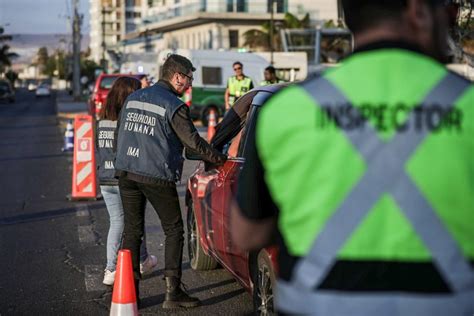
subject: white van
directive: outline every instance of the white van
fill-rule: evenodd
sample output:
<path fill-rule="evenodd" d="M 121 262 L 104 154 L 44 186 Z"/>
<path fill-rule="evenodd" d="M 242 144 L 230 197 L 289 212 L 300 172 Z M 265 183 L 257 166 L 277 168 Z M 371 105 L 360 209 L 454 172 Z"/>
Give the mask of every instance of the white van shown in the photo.
<path fill-rule="evenodd" d="M 273 66 L 276 70 L 276 74 L 278 78 L 290 82 L 297 81 L 301 81 L 307 78 L 308 70 L 308 65 L 307 56 L 306 52 L 273 52 Z M 269 66 L 272 57 L 270 52 L 257 52 L 253 53 L 262 57 L 266 60 Z"/>
<path fill-rule="evenodd" d="M 192 99 L 190 110 L 192 119 L 200 119 L 206 127 L 209 112 L 211 108 L 215 109 L 220 117 L 225 113 L 224 95 L 228 78 L 234 75 L 232 64 L 237 61 L 242 62 L 244 74 L 252 79 L 255 87 L 263 80 L 264 69 L 269 65 L 269 62 L 261 56 L 251 53 L 242 53 L 231 51 L 197 50 L 182 49 L 172 50 L 162 50 L 158 55 L 158 65 L 159 73 L 161 73 L 161 67 L 169 54 L 178 54 L 187 57 L 193 64 L 196 69 L 194 73 L 194 78 L 191 97 Z"/>

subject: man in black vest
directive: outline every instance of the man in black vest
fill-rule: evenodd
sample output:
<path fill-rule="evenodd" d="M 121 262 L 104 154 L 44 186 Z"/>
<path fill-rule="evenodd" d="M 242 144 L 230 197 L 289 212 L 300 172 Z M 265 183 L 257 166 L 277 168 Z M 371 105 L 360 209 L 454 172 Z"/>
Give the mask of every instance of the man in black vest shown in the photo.
<path fill-rule="evenodd" d="M 124 209 L 124 225 L 123 248 L 132 250 L 132 259 L 137 295 L 140 275 L 139 266 L 139 249 L 144 230 L 144 214 L 147 199 L 152 204 L 160 219 L 165 235 L 165 266 L 166 294 L 163 308 L 194 307 L 200 304 L 199 299 L 188 296 L 181 288 L 181 269 L 184 234 L 180 207 L 175 183 L 180 180 L 184 161 L 182 154 L 184 146 L 200 154 L 205 161 L 216 164 L 225 162 L 226 156 L 212 148 L 205 140 L 200 137 L 189 116 L 189 108 L 179 98 L 192 84 L 194 67 L 188 59 L 179 55 L 170 55 L 162 67 L 162 79 L 155 85 L 135 92 L 128 97 L 121 112 L 118 135 L 116 162 L 115 166 L 118 171 L 120 191 Z"/>

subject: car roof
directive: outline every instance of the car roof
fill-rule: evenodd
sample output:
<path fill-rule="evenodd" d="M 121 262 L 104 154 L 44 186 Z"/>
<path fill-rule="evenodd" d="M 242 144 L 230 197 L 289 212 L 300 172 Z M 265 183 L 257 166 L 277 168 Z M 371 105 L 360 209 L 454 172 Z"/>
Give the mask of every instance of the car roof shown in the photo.
<path fill-rule="evenodd" d="M 275 93 L 283 88 L 288 86 L 291 85 L 291 82 L 285 82 L 287 83 L 282 83 L 264 86 L 257 87 L 251 90 L 252 91 L 263 91 L 273 93 L 271 94 Z"/>
<path fill-rule="evenodd" d="M 129 77 L 140 78 L 146 76 L 146 74 L 122 74 L 117 73 L 113 74 L 102 74 L 101 73 L 100 78 L 107 77 Z"/>

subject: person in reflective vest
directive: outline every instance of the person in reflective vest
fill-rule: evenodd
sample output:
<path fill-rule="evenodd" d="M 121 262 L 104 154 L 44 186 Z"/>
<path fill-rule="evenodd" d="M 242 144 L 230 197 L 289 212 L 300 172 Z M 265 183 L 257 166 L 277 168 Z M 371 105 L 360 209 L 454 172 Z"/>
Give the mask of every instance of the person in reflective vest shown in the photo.
<path fill-rule="evenodd" d="M 119 190 L 118 181 L 115 177 L 115 169 L 114 164 L 116 148 L 115 136 L 117 127 L 117 121 L 123 104 L 126 98 L 133 92 L 141 88 L 141 84 L 138 79 L 124 76 L 117 79 L 113 84 L 107 96 L 107 99 L 99 114 L 99 120 L 96 126 L 96 141 L 97 163 L 98 176 L 101 193 L 104 199 L 109 216 L 109 228 L 107 238 L 107 262 L 104 274 L 103 282 L 106 286 L 114 284 L 118 251 L 120 247 L 124 225 L 124 212 Z M 143 274 L 151 271 L 157 264 L 157 258 L 153 255 L 147 253 L 145 234 L 140 247 L 140 272 Z"/>
<path fill-rule="evenodd" d="M 279 246 L 279 274 L 275 292 L 276 307 L 281 314 L 341 315 L 473 315 L 474 311 L 474 127 L 474 88 L 471 82 L 447 70 L 444 64 L 448 19 L 445 2 L 440 0 L 342 0 L 347 25 L 354 33 L 355 51 L 338 67 L 281 91 L 262 107 L 256 123 L 249 127 L 245 152 L 246 162 L 240 176 L 231 224 L 233 242 L 245 249 L 259 249 L 274 238 Z"/>
<path fill-rule="evenodd" d="M 281 79 L 276 76 L 276 71 L 274 67 L 272 66 L 268 66 L 264 71 L 264 76 L 265 80 L 261 81 L 260 86 L 264 86 L 281 83 L 287 82 Z"/>
<path fill-rule="evenodd" d="M 235 75 L 230 77 L 227 82 L 227 87 L 225 93 L 225 107 L 226 111 L 230 109 L 230 107 L 234 104 L 237 99 L 250 90 L 254 88 L 253 82 L 251 78 L 244 75 L 243 70 L 243 66 L 241 62 L 237 61 L 233 63 L 233 68 Z"/>

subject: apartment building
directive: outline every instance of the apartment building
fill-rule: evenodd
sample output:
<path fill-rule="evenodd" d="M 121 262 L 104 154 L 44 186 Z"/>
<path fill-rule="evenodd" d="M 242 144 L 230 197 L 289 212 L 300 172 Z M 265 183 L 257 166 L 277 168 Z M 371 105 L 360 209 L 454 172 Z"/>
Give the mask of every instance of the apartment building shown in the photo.
<path fill-rule="evenodd" d="M 146 0 L 90 0 L 90 46 L 92 59 L 100 64 L 102 59 L 111 60 L 110 52 L 119 51 L 122 43 L 121 42 L 125 34 L 135 32 L 137 28 L 142 22 L 142 12 L 147 11 L 141 4 L 147 4 Z"/>
<path fill-rule="evenodd" d="M 262 24 L 271 20 L 271 10 L 274 8 L 274 22 L 282 21 L 285 13 L 289 12 L 302 18 L 308 12 L 314 24 L 327 20 L 337 20 L 340 14 L 338 10 L 338 0 L 141 0 L 147 2 L 141 3 L 142 11 L 142 18 L 141 23 L 136 25 L 136 29 L 131 32 L 125 32 L 122 43 L 122 53 L 137 53 L 141 51 L 154 52 L 169 48 L 176 49 L 180 48 L 191 49 L 238 49 L 243 47 L 244 39 L 243 34 L 250 29 L 260 29 Z"/>

